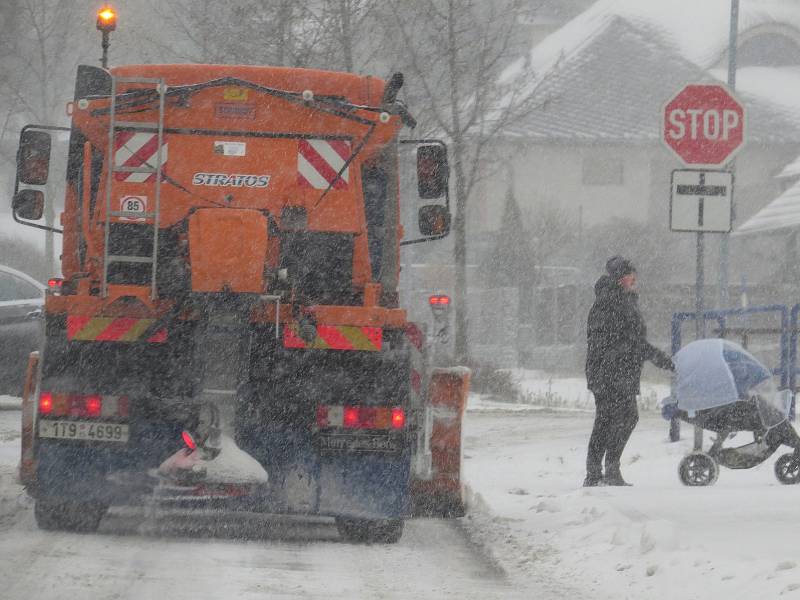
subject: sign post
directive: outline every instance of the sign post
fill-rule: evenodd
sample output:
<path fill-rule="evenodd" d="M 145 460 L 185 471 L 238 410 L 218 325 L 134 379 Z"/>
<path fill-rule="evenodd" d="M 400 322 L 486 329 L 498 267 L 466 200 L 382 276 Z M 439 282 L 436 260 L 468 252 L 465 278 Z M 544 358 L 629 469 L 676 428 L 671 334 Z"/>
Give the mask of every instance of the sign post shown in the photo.
<path fill-rule="evenodd" d="M 670 202 L 670 229 L 676 232 L 697 232 L 697 290 L 695 306 L 696 314 L 696 338 L 705 337 L 704 302 L 703 292 L 704 282 L 704 233 L 730 233 L 732 225 L 733 174 L 725 171 L 695 170 L 676 170 L 672 172 Z"/>
<path fill-rule="evenodd" d="M 730 199 L 732 195 L 732 176 L 728 173 L 709 170 L 716 168 L 730 160 L 742 147 L 745 137 L 745 114 L 743 106 L 723 84 L 688 84 L 663 106 L 663 141 L 686 166 L 709 169 L 702 174 L 704 181 L 708 178 L 730 177 L 726 204 L 717 201 L 724 197 L 705 194 L 679 194 L 675 188 L 675 173 L 673 179 L 671 225 L 675 224 L 676 217 L 683 225 L 674 231 L 697 231 L 697 275 L 696 282 L 697 338 L 704 336 L 703 314 L 704 310 L 704 233 L 730 231 Z M 726 213 L 728 222 L 724 231 L 718 228 L 718 215 L 711 216 L 707 211 L 712 202 L 715 209 Z M 710 187 L 701 182 L 699 173 L 695 185 L 703 188 Z M 684 181 L 683 186 L 692 185 Z"/>
<path fill-rule="evenodd" d="M 743 106 L 723 84 L 687 84 L 665 104 L 662 117 L 662 140 L 685 166 L 699 170 L 673 171 L 671 187 L 670 224 L 672 230 L 696 232 L 696 284 L 695 288 L 696 340 L 705 337 L 704 302 L 705 233 L 729 233 L 731 229 L 733 187 L 733 176 L 731 172 L 715 170 L 729 161 L 743 146 L 745 139 L 745 112 Z M 674 442 L 679 434 L 676 427 L 671 427 L 670 437 Z"/>

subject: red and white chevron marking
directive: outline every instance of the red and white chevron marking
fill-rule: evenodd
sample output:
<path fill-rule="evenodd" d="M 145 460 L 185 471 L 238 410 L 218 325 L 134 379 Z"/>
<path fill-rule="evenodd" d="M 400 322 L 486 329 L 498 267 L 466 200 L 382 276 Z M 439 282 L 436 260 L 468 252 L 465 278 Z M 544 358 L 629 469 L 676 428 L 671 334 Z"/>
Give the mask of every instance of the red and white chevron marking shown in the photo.
<path fill-rule="evenodd" d="M 349 180 L 349 167 L 342 172 L 341 176 L 337 180 L 336 176 L 343 167 L 351 152 L 349 141 L 335 140 L 307 139 L 298 141 L 298 184 L 303 187 L 326 190 L 332 183 L 332 188 L 339 190 L 348 188 Z"/>
<path fill-rule="evenodd" d="M 130 167 L 150 167 L 155 168 L 157 165 L 158 137 L 156 133 L 121 131 L 116 134 L 114 162 L 117 167 L 123 166 Z M 155 182 L 155 175 L 151 173 L 140 173 L 118 172 L 115 175 L 115 180 L 136 183 Z M 162 141 L 161 159 L 162 163 L 162 174 L 166 163 L 168 146 L 166 136 Z"/>

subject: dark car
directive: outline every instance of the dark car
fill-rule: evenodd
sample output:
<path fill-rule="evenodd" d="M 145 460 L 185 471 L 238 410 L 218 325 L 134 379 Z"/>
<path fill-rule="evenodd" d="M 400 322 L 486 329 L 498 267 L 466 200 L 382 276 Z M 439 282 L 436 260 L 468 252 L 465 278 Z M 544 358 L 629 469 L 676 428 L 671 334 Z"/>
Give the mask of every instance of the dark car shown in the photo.
<path fill-rule="evenodd" d="M 39 348 L 41 337 L 41 329 L 40 320 L 46 287 L 26 274 L 0 264 L 0 394 L 21 395 L 29 352 Z"/>

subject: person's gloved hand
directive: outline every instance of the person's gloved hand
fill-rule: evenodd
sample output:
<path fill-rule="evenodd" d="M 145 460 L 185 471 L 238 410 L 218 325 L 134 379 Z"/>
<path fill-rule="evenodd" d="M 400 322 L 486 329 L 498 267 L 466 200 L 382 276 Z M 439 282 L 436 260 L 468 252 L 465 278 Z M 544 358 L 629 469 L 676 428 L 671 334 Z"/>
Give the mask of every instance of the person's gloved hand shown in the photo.
<path fill-rule="evenodd" d="M 679 410 L 677 403 L 670 401 L 665 401 L 662 405 L 662 416 L 665 420 L 669 421 L 678 416 Z"/>

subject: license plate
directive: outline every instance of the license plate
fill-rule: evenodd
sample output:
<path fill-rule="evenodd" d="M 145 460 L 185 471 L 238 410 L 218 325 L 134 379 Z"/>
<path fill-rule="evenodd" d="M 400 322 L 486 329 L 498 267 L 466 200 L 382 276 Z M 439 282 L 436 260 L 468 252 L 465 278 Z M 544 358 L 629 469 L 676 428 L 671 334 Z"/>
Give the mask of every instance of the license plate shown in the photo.
<path fill-rule="evenodd" d="M 102 442 L 119 442 L 123 443 L 129 441 L 129 425 L 125 424 L 87 422 L 79 421 L 53 420 L 39 420 L 39 437 L 43 438 L 77 440 L 97 441 Z"/>
<path fill-rule="evenodd" d="M 334 451 L 355 451 L 378 452 L 396 452 L 402 449 L 402 440 L 390 436 L 370 435 L 322 435 L 320 438 L 320 445 L 323 450 Z"/>

